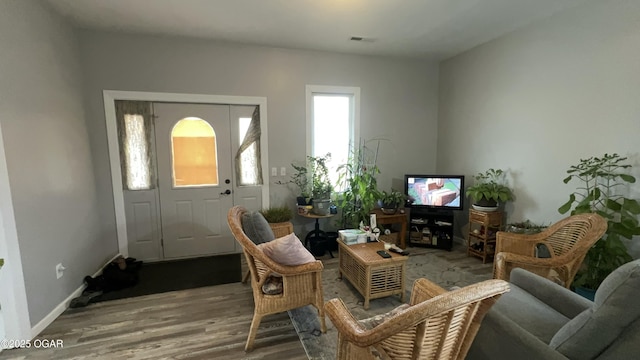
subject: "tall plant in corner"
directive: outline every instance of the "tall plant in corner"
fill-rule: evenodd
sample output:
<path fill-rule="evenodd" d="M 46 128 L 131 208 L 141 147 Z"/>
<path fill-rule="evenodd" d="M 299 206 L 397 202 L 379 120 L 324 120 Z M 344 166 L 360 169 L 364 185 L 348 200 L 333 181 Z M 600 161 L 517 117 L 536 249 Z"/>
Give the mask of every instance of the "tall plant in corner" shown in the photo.
<path fill-rule="evenodd" d="M 632 240 L 633 236 L 640 235 L 640 227 L 638 219 L 640 212 L 640 204 L 637 200 L 625 197 L 621 194 L 626 186 L 635 182 L 636 178 L 626 172 L 632 166 L 626 163 L 627 158 L 615 154 L 605 154 L 601 157 L 591 157 L 587 159 L 581 159 L 577 165 L 572 165 L 567 172 L 569 176 L 564 179 L 565 185 L 575 178 L 581 183 L 574 192 L 570 194 L 568 201 L 558 209 L 560 213 L 564 214 L 571 210 L 571 215 L 585 213 L 596 213 L 604 217 L 608 223 L 608 228 L 604 236 L 590 249 L 585 259 L 583 268 L 577 275 L 573 285 L 595 290 L 608 274 L 623 264 L 633 260 L 621 238 Z"/>
<path fill-rule="evenodd" d="M 338 169 L 339 174 L 338 185 L 342 191 L 337 198 L 337 205 L 341 212 L 341 223 L 338 225 L 343 228 L 358 228 L 360 222 L 368 224 L 370 214 L 379 199 L 380 193 L 377 188 L 377 181 L 376 177 L 380 171 L 376 164 L 379 146 L 379 139 L 372 140 L 377 142 L 377 146 L 374 153 L 372 149 L 366 148 L 366 142 L 361 139 L 358 149 L 352 149 L 350 156 L 346 164 L 341 165 Z"/>

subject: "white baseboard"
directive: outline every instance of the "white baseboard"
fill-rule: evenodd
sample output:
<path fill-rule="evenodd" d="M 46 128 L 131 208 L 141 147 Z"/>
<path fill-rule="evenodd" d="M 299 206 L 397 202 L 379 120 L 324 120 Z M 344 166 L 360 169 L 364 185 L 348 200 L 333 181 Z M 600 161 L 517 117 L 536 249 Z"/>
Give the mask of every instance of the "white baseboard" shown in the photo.
<path fill-rule="evenodd" d="M 71 300 L 75 298 L 80 296 L 84 290 L 86 286 L 83 284 L 72 293 L 58 305 L 47 315 L 40 321 L 36 325 L 32 327 L 31 332 L 31 339 L 33 339 L 43 331 L 47 327 L 69 307 Z M 117 254 L 110 260 L 105 263 L 92 277 L 95 277 L 101 274 L 104 268 L 105 267 L 114 260 L 121 255 Z"/>

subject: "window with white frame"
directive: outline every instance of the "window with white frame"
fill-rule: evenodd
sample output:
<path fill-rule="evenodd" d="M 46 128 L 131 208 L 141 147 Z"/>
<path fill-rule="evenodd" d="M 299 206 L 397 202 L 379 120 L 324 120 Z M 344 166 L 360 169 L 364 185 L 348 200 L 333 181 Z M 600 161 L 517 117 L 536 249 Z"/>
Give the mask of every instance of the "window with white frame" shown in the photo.
<path fill-rule="evenodd" d="M 328 164 L 332 183 L 335 187 L 339 176 L 337 169 L 340 165 L 345 164 L 349 157 L 351 149 L 357 142 L 359 134 L 359 122 L 360 88 L 356 87 L 306 85 L 307 126 L 307 155 L 320 157 L 330 153 L 331 157 Z"/>

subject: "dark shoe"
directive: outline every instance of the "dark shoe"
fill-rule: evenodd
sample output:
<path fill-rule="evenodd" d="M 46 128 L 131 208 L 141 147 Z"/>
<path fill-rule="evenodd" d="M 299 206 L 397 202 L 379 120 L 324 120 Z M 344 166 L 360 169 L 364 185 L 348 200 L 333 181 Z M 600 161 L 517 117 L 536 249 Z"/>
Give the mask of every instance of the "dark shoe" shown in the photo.
<path fill-rule="evenodd" d="M 82 295 L 78 297 L 71 300 L 70 304 L 70 308 L 74 308 L 83 307 L 87 306 L 91 301 L 94 298 L 103 294 L 103 292 L 101 291 L 84 291 Z"/>

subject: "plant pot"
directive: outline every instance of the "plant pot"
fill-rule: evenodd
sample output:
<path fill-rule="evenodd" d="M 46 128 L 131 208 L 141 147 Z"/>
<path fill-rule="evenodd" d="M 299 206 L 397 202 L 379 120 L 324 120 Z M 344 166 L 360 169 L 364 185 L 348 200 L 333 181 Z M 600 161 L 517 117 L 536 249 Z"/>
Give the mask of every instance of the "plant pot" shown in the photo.
<path fill-rule="evenodd" d="M 322 200 L 313 200 L 313 206 L 312 213 L 316 215 L 325 216 L 330 214 L 330 199 L 326 199 Z"/>
<path fill-rule="evenodd" d="M 492 199 L 487 199 L 484 197 L 482 197 L 479 201 L 475 202 L 474 205 L 488 208 L 497 207 L 497 201 Z"/>
<path fill-rule="evenodd" d="M 388 215 L 392 215 L 396 213 L 398 209 L 397 207 L 390 207 L 392 208 L 386 207 L 382 207 L 380 208 L 382 212 L 382 213 Z"/>
<path fill-rule="evenodd" d="M 271 229 L 274 234 L 275 238 L 279 238 L 289 234 L 293 232 L 293 225 L 290 221 L 288 222 L 272 223 L 268 223 Z"/>

